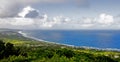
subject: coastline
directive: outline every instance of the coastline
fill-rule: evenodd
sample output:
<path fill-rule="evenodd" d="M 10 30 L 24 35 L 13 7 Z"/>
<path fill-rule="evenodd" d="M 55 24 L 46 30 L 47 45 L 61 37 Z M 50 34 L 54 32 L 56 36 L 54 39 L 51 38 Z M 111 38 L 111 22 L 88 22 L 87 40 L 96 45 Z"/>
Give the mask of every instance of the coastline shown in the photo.
<path fill-rule="evenodd" d="M 84 46 L 78 46 L 66 44 L 59 43 L 47 41 L 40 39 L 30 36 L 29 36 L 25 33 L 22 31 L 18 31 L 16 32 L 22 35 L 22 36 L 28 38 L 38 41 L 50 43 L 61 45 L 64 45 L 69 47 L 78 48 L 91 49 L 99 50 L 104 51 L 116 51 L 120 52 L 120 49 L 114 48 L 100 48 L 96 47 Z"/>

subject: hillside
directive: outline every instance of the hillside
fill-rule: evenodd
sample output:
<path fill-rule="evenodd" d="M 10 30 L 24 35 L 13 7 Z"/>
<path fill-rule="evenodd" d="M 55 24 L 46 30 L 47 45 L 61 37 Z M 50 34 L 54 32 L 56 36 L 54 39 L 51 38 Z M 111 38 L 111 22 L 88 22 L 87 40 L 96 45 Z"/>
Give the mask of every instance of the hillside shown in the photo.
<path fill-rule="evenodd" d="M 10 43 L 14 45 L 15 51 L 17 51 L 20 53 L 17 55 L 13 54 L 1 59 L 0 62 L 9 62 L 7 61 L 12 62 L 120 62 L 120 52 L 116 51 L 104 51 L 95 49 L 79 48 L 72 47 L 63 45 L 55 44 L 56 43 L 51 43 L 40 41 L 35 40 L 28 38 L 24 37 L 16 31 L 14 30 L 0 30 L 0 39 L 3 40 L 5 46 L 5 48 L 7 43 Z M 2 50 L 0 53 L 2 56 Z M 18 49 L 20 50 L 15 50 Z M 10 51 L 9 53 L 11 53 Z"/>

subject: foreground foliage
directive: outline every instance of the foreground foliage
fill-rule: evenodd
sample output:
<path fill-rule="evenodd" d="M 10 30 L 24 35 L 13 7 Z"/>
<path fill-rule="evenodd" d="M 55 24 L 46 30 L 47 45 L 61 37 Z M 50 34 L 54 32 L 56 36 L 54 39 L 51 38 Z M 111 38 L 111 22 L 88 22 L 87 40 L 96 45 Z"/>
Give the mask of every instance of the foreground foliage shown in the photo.
<path fill-rule="evenodd" d="M 41 45 L 41 44 L 38 46 L 36 46 L 35 44 L 31 45 L 31 44 L 28 46 L 18 45 L 18 44 L 16 45 L 12 44 L 12 43 L 0 41 L 0 60 L 1 58 L 0 62 L 120 62 L 120 53 L 118 52 L 107 51 L 93 50 L 89 49 L 85 49 L 79 48 L 81 49 L 64 46 L 54 45 L 53 44 L 51 45 L 49 44 L 45 45 Z M 38 42 L 37 44 L 38 45 Z"/>
<path fill-rule="evenodd" d="M 19 48 L 14 47 L 12 43 L 4 43 L 1 39 L 0 42 L 0 59 L 7 58 L 8 58 L 8 57 L 13 55 L 18 56 L 22 53 Z"/>

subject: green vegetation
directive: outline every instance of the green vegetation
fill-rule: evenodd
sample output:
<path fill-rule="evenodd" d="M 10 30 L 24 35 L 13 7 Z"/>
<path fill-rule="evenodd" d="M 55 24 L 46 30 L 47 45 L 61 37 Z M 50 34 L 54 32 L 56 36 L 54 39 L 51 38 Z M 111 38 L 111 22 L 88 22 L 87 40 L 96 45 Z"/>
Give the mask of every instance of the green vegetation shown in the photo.
<path fill-rule="evenodd" d="M 66 45 L 60 45 L 51 43 L 36 41 L 37 40 L 33 40 L 26 38 L 23 37 L 23 39 L 19 34 L 19 36 L 15 34 L 14 37 L 11 38 L 9 34 L 9 36 L 6 35 L 3 39 L 3 37 L 0 37 L 3 40 L 0 40 L 0 62 L 120 62 L 120 52 L 110 51 L 104 51 L 92 49 L 77 48 L 65 46 Z"/>
<path fill-rule="evenodd" d="M 1 55 L 0 53 L 1 58 L 0 59 L 1 59 L 0 62 L 9 62 L 7 61 L 12 62 L 120 62 L 120 52 L 107 51 L 93 50 L 89 49 L 85 49 L 79 48 L 80 49 L 65 46 L 57 45 L 52 44 L 52 45 L 49 44 L 45 45 L 41 45 L 38 41 L 37 44 L 37 45 L 40 44 L 39 46 L 35 46 L 36 44 L 31 44 L 31 42 L 29 46 L 27 46 L 25 41 L 22 41 L 24 46 L 21 46 L 21 44 L 19 45 L 13 45 L 12 42 L 10 44 L 7 40 L 6 42 L 4 41 L 5 42 L 0 41 L 0 51 Z M 3 52 L 6 52 L 6 54 L 4 53 L 3 55 Z M 13 44 L 15 42 L 14 40 Z"/>
<path fill-rule="evenodd" d="M 12 43 L 4 43 L 1 39 L 0 42 L 0 59 L 7 58 L 10 56 L 16 55 L 14 56 L 19 56 L 20 54 L 24 55 L 26 54 L 21 52 L 23 51 L 20 51 L 20 48 L 14 47 Z"/>

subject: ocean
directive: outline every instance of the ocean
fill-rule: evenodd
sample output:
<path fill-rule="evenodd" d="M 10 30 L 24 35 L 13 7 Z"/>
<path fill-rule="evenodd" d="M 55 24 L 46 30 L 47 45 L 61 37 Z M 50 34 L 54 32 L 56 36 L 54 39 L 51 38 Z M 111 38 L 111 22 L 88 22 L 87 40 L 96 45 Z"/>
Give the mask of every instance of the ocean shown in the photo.
<path fill-rule="evenodd" d="M 28 30 L 26 31 L 22 31 L 25 33 L 29 36 L 39 39 L 45 40 L 46 41 L 53 42 L 57 43 L 70 45 L 77 46 L 84 46 L 88 47 L 103 48 L 111 48 L 120 49 L 120 30 Z"/>

